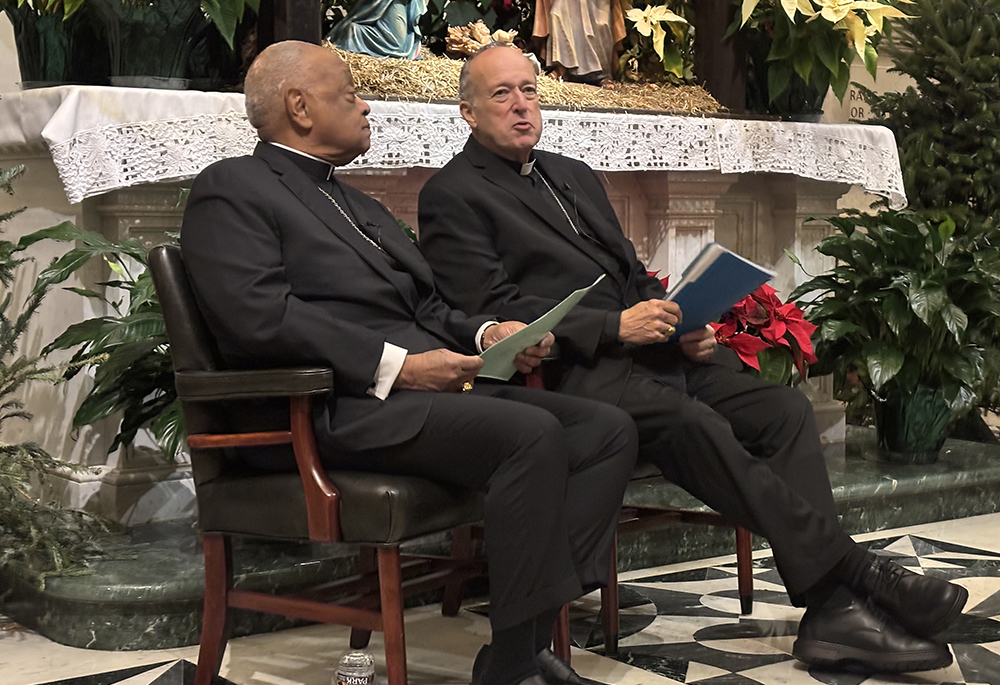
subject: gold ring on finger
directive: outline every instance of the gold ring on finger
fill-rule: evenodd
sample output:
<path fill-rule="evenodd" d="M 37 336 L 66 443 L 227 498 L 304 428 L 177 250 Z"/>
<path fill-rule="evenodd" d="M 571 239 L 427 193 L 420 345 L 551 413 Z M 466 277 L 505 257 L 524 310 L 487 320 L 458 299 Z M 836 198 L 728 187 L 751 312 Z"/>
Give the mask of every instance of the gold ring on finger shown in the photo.
<path fill-rule="evenodd" d="M 466 393 L 470 392 L 473 388 L 473 383 L 470 381 L 468 381 L 462 384 L 461 392 Z"/>

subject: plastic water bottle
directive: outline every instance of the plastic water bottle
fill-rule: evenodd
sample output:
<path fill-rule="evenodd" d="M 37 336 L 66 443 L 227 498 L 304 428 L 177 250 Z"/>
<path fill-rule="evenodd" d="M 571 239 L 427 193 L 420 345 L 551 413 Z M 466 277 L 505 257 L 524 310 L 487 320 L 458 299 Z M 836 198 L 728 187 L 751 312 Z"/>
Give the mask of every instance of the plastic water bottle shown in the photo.
<path fill-rule="evenodd" d="M 376 685 L 374 659 L 370 654 L 364 651 L 355 650 L 347 653 L 340 659 L 336 673 L 334 685 Z"/>

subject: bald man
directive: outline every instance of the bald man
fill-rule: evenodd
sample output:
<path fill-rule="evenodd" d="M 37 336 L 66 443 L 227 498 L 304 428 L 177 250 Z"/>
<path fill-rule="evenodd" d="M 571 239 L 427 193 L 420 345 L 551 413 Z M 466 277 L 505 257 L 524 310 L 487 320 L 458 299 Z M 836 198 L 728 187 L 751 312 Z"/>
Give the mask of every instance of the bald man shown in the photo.
<path fill-rule="evenodd" d="M 957 619 L 969 595 L 965 589 L 941 579 L 914 574 L 857 546 L 839 525 L 811 404 L 799 390 L 767 383 L 742 371 L 740 363 L 729 348 L 717 348 L 710 327 L 670 340 L 684 312 L 666 300 L 663 284 L 648 275 L 621 228 L 599 177 L 581 161 L 534 149 L 543 130 L 534 70 L 519 50 L 499 45 L 482 50 L 466 63 L 460 75 L 460 111 L 472 130 L 466 148 L 425 184 L 419 199 L 421 243 L 445 299 L 467 311 L 490 310 L 515 319 L 531 321 L 573 290 L 606 276 L 554 331 L 562 354 L 546 370 L 550 387 L 564 394 L 601 400 L 632 414 L 640 432 L 640 457 L 653 463 L 669 478 L 732 520 L 768 539 L 783 581 L 795 605 L 807 606 L 792 653 L 804 661 L 824 667 L 858 666 L 883 673 L 940 668 L 953 660 L 948 648 L 928 639 Z"/>
<path fill-rule="evenodd" d="M 482 659 L 477 681 L 486 685 L 543 685 L 538 653 L 546 657 L 555 615 L 563 604 L 607 582 L 617 513 L 636 455 L 635 425 L 625 413 L 592 402 L 519 387 L 474 380 L 482 362 L 476 353 L 524 326 L 516 322 L 498 323 L 491 314 L 467 316 L 445 305 L 436 292 L 429 267 L 384 206 L 340 181 L 334 171 L 369 149 L 368 105 L 357 95 L 349 69 L 334 53 L 306 43 L 286 42 L 269 46 L 252 65 L 245 82 L 247 113 L 261 140 L 252 156 L 225 160 L 208 167 L 195 180 L 184 216 L 181 244 L 197 300 L 228 364 L 241 368 L 321 364 L 334 369 L 334 394 L 314 417 L 323 462 L 332 468 L 414 475 L 485 493 L 485 530 L 491 599 L 492 659 Z M 517 367 L 528 372 L 548 353 L 551 338 L 519 355 Z M 294 464 L 257 460 L 257 468 L 294 470 Z"/>

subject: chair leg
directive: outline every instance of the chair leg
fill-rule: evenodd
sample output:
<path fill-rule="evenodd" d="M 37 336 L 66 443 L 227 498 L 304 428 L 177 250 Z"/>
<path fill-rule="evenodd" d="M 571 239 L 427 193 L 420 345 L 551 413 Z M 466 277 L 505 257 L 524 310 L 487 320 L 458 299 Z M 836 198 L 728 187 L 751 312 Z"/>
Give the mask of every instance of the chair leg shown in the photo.
<path fill-rule="evenodd" d="M 388 685 L 407 685 L 407 676 L 403 614 L 402 582 L 400 560 L 400 551 L 398 546 L 386 546 L 378 548 L 378 567 L 381 601 L 382 626 L 384 637 Z"/>
<path fill-rule="evenodd" d="M 376 548 L 369 546 L 361 546 L 358 553 L 357 569 L 357 573 L 364 575 L 376 572 L 377 568 L 376 556 L 377 552 Z M 372 631 L 354 627 L 352 627 L 350 637 L 350 645 L 351 649 L 362 650 L 366 648 L 370 641 Z"/>
<path fill-rule="evenodd" d="M 447 616 L 456 616 L 460 608 L 465 592 L 466 580 L 451 581 L 445 586 L 442 604 L 442 615 Z M 467 560 L 472 558 L 472 526 L 462 526 L 452 531 L 451 556 L 454 559 Z"/>
<path fill-rule="evenodd" d="M 564 605 L 559 612 L 553 630 L 553 652 L 568 665 L 570 662 L 570 640 L 569 609 L 568 605 Z"/>
<path fill-rule="evenodd" d="M 221 534 L 205 534 L 202 541 L 204 553 L 205 576 L 204 609 L 199 654 L 195 677 L 195 685 L 210 685 L 213 679 L 219 672 L 227 644 L 228 636 L 228 593 L 232 587 L 232 560 L 231 543 L 229 537 Z"/>
<path fill-rule="evenodd" d="M 741 614 L 748 615 L 752 613 L 753 607 L 753 584 L 752 561 L 752 540 L 750 531 L 740 526 L 736 526 L 736 545 L 738 580 L 738 588 L 740 600 Z"/>
<path fill-rule="evenodd" d="M 616 656 L 618 652 L 618 641 L 620 629 L 619 618 L 619 601 L 617 567 L 617 537 L 611 552 L 609 579 L 607 586 L 601 589 L 601 615 L 606 655 L 610 657 Z"/>

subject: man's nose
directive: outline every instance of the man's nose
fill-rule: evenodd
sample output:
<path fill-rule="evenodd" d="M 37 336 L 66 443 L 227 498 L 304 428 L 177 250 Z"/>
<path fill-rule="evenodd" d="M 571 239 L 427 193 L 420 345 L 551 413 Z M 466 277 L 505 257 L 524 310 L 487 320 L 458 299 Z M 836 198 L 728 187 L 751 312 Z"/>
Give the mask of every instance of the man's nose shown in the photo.
<path fill-rule="evenodd" d="M 362 111 L 363 116 L 367 117 L 371 110 L 371 109 L 367 102 L 359 97 L 357 99 L 360 104 L 363 108 L 363 113 Z"/>
<path fill-rule="evenodd" d="M 514 99 L 512 105 L 516 110 L 522 111 L 527 108 L 528 100 L 522 91 L 515 89 L 513 92 Z"/>

